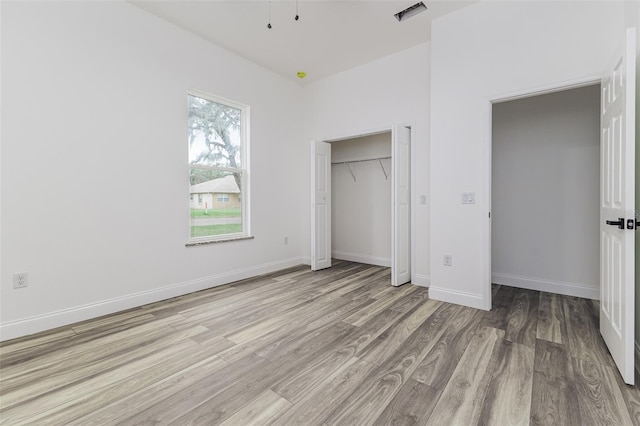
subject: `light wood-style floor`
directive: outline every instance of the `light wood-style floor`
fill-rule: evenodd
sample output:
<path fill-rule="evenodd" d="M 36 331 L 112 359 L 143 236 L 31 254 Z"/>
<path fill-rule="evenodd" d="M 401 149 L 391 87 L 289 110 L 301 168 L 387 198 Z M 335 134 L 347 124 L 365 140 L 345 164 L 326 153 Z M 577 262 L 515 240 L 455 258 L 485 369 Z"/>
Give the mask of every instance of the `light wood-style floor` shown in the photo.
<path fill-rule="evenodd" d="M 263 425 L 477 425 L 543 424 L 550 425 L 631 425 L 640 423 L 640 390 L 623 384 L 599 335 L 597 303 L 582 299 L 504 287 L 494 287 L 494 308 L 491 313 L 430 300 L 427 289 L 410 285 L 390 288 L 389 269 L 336 260 L 332 269 L 314 272 L 303 266 L 165 301 L 5 343 L 0 348 L 0 422 L 4 424 L 103 425 L 186 424 Z"/>

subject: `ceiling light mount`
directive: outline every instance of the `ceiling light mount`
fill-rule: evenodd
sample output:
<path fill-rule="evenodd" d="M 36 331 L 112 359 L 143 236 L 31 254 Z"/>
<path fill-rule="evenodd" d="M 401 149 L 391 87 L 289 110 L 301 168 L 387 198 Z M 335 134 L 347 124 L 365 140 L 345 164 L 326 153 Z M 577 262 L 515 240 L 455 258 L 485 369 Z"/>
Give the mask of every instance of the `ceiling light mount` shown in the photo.
<path fill-rule="evenodd" d="M 393 15 L 400 23 L 418 14 L 427 10 L 427 6 L 421 1 L 413 5 Z"/>

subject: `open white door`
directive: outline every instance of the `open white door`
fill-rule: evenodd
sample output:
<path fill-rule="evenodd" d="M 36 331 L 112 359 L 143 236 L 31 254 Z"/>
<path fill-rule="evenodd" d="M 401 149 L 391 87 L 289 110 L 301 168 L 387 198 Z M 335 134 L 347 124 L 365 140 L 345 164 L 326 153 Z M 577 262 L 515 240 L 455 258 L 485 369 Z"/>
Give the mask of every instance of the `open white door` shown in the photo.
<path fill-rule="evenodd" d="M 311 161 L 311 184 L 312 204 L 311 209 L 312 213 L 311 218 L 311 266 L 312 270 L 318 270 L 331 267 L 331 143 L 313 141 L 311 151 L 312 156 Z"/>
<path fill-rule="evenodd" d="M 396 286 L 409 282 L 411 278 L 410 247 L 410 153 L 411 129 L 405 126 L 394 126 L 392 134 L 392 200 L 393 204 L 392 213 L 392 252 L 391 285 Z"/>
<path fill-rule="evenodd" d="M 635 90 L 636 38 L 635 27 L 627 30 L 625 43 L 609 72 L 602 80 L 601 95 L 601 204 L 600 208 L 601 222 L 601 274 L 600 331 L 626 384 L 634 384 L 634 270 L 635 260 L 634 231 L 636 227 L 635 216 Z"/>

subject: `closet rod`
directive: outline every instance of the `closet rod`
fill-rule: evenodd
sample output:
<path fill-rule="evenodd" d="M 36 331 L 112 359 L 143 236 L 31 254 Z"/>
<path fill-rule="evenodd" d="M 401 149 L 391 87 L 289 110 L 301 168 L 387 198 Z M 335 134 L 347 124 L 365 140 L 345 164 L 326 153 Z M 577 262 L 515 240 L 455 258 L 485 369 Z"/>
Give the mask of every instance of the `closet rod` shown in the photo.
<path fill-rule="evenodd" d="M 385 157 L 380 157 L 367 159 L 359 160 L 342 161 L 338 162 L 333 162 L 330 164 L 335 165 L 353 163 L 357 163 L 369 161 L 377 161 L 385 159 L 391 159 L 391 156 L 387 156 Z"/>

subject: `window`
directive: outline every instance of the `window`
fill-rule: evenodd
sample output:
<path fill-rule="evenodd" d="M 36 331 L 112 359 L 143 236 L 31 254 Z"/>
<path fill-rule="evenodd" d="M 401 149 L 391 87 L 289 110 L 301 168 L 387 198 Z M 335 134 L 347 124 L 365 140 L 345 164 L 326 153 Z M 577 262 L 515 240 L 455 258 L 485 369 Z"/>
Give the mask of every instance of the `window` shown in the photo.
<path fill-rule="evenodd" d="M 248 123 L 248 107 L 234 102 L 197 92 L 190 92 L 188 96 L 188 131 L 190 194 L 198 194 L 198 206 L 190 205 L 190 242 L 195 243 L 249 237 L 248 211 L 246 205 L 248 198 L 248 139 L 247 135 Z"/>

